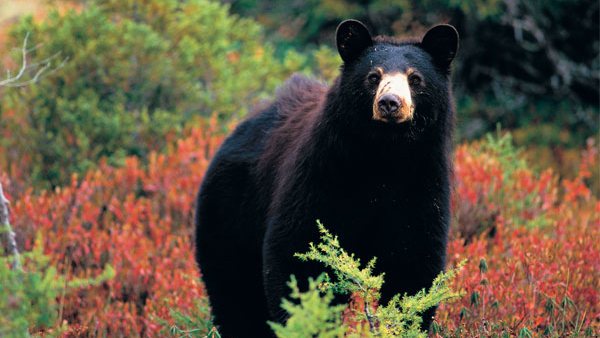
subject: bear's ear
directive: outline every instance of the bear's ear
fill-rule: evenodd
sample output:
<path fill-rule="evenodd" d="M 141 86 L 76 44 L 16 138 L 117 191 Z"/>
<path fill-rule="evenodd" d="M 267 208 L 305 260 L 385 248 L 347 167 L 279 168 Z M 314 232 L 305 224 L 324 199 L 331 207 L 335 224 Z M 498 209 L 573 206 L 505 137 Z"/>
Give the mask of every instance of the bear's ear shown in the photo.
<path fill-rule="evenodd" d="M 364 50 L 373 45 L 372 36 L 364 24 L 356 20 L 350 19 L 344 21 L 337 27 L 336 36 L 336 42 L 338 51 L 344 63 L 350 63 L 358 58 Z"/>
<path fill-rule="evenodd" d="M 444 24 L 435 26 L 428 30 L 424 36 L 420 46 L 432 56 L 435 64 L 442 70 L 448 72 L 451 63 L 457 53 L 459 42 L 459 38 L 457 30 L 451 25 Z"/>

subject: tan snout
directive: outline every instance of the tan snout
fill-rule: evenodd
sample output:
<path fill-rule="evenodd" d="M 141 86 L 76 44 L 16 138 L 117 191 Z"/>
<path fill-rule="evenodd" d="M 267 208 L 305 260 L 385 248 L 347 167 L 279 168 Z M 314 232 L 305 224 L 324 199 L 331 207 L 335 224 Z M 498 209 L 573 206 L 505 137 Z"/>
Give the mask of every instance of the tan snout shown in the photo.
<path fill-rule="evenodd" d="M 407 76 L 401 73 L 383 74 L 373 102 L 373 119 L 386 122 L 394 122 L 399 123 L 407 121 L 413 118 L 414 107 L 408 82 Z"/>

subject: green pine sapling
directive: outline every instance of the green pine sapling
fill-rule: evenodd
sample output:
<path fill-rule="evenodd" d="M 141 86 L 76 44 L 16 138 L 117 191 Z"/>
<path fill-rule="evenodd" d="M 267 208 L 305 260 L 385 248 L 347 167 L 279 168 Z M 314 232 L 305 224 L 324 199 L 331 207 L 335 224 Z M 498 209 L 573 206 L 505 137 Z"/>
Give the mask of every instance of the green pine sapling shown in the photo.
<path fill-rule="evenodd" d="M 269 323 L 278 337 L 394 337 L 399 336 L 426 337 L 427 333 L 419 329 L 423 318 L 419 315 L 429 308 L 459 297 L 460 293 L 450 290 L 449 283 L 464 265 L 464 261 L 454 268 L 439 274 L 428 291 L 424 289 L 412 296 L 396 294 L 387 304 L 375 305 L 379 300 L 381 287 L 384 281 L 384 274 L 373 275 L 376 258 L 371 259 L 365 267 L 361 269 L 360 260 L 342 249 L 337 238 L 327 231 L 321 222 L 317 220 L 317 225 L 321 234 L 321 242 L 317 244 L 310 243 L 309 252 L 295 255 L 300 259 L 320 262 L 333 271 L 334 281 L 325 272 L 315 280 L 309 280 L 309 290 L 303 293 L 298 290 L 296 280 L 293 275 L 289 284 L 292 289 L 291 298 L 297 300 L 298 304 L 284 300 L 282 306 L 290 316 L 285 324 Z M 331 305 L 334 293 L 359 295 L 365 303 L 362 310 L 355 314 L 358 319 L 368 322 L 368 328 L 342 325 L 342 313 L 345 307 Z"/>

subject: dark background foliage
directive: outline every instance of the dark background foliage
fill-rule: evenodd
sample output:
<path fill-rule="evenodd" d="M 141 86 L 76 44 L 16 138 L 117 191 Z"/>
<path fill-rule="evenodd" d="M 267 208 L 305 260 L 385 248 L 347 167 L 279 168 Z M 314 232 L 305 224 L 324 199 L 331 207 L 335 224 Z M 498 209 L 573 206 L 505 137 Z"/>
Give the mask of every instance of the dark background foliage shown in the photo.
<path fill-rule="evenodd" d="M 300 1 L 241 0 L 222 3 L 199 0 L 153 0 L 141 1 L 94 0 L 90 1 L 62 1 L 71 11 L 49 11 L 44 20 L 25 18 L 11 28 L 6 47 L 19 47 L 28 33 L 32 49 L 28 57 L 31 64 L 55 56 L 57 61 L 66 60 L 63 67 L 25 88 L 5 88 L 0 108 L 0 126 L 4 136 L 0 143 L 9 150 L 0 157 L 0 163 L 9 168 L 20 166 L 11 175 L 24 171 L 36 182 L 51 186 L 69 182 L 71 172 L 82 173 L 96 166 L 101 157 L 118 166 L 128 154 L 145 159 L 150 151 L 163 149 L 170 139 L 176 138 L 191 120 L 217 114 L 225 132 L 253 106 L 272 95 L 277 86 L 294 71 L 309 73 L 332 81 L 341 62 L 333 47 L 335 27 L 345 18 L 356 18 L 366 22 L 374 33 L 401 37 L 422 35 L 433 24 L 448 23 L 455 25 L 461 34 L 461 47 L 454 65 L 454 84 L 457 109 L 457 141 L 476 139 L 500 126 L 513 132 L 515 143 L 526 148 L 534 163 L 555 166 L 560 173 L 574 174 L 573 150 L 584 146 L 587 138 L 598 134 L 600 68 L 598 27 L 599 5 L 597 1 L 573 0 L 548 1 L 494 0 L 354 1 L 350 0 Z M 2 56 L 19 65 L 21 50 L 8 48 Z"/>
<path fill-rule="evenodd" d="M 292 1 L 286 2 L 238 0 L 229 1 L 233 12 L 254 17 L 266 28 L 267 32 L 281 48 L 307 48 L 321 44 L 332 45 L 335 28 L 340 21 L 346 18 L 355 18 L 367 23 L 374 33 L 400 36 L 418 36 L 430 26 L 439 23 L 449 23 L 457 27 L 461 36 L 460 53 L 455 65 L 454 79 L 461 121 L 459 128 L 461 137 L 473 138 L 493 129 L 501 122 L 503 128 L 529 128 L 528 133 L 516 142 L 550 145 L 580 146 L 586 138 L 597 132 L 600 73 L 598 21 L 600 2 L 581 0 L 537 1 L 513 0 L 488 0 L 466 1 L 448 0 L 402 1 L 360 0 Z"/>

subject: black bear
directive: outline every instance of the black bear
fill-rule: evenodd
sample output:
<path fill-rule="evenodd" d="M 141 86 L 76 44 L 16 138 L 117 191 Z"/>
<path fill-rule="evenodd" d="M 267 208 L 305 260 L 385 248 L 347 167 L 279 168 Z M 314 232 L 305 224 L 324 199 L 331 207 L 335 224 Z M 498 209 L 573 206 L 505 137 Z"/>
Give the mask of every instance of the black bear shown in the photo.
<path fill-rule="evenodd" d="M 332 233 L 337 234 L 343 247 L 364 260 L 377 256 L 377 272 L 386 272 L 382 295 L 383 303 L 396 293 L 412 293 L 429 286 L 436 275 L 444 269 L 450 206 L 451 144 L 454 116 L 450 79 L 450 65 L 458 49 L 458 32 L 450 25 L 433 26 L 421 39 L 399 41 L 390 37 L 372 37 L 367 28 L 355 19 L 340 23 L 336 33 L 337 49 L 343 61 L 340 77 L 330 86 L 295 74 L 279 89 L 273 102 L 263 109 L 252 114 L 225 141 L 215 156 L 206 174 L 198 196 L 196 216 L 196 256 L 212 307 L 215 321 L 224 337 L 262 337 L 271 335 L 265 321 L 284 321 L 285 314 L 280 307 L 281 301 L 290 291 L 286 284 L 292 274 L 302 281 L 323 271 L 321 266 L 298 261 L 292 254 L 307 251 L 309 241 L 319 241 L 316 219 L 321 220 Z M 424 327 L 428 327 L 435 309 L 424 314 Z"/>

